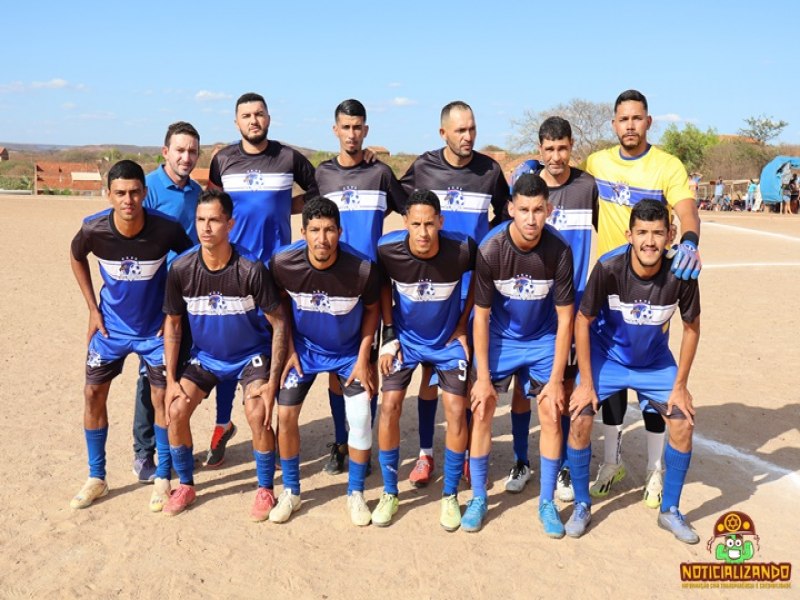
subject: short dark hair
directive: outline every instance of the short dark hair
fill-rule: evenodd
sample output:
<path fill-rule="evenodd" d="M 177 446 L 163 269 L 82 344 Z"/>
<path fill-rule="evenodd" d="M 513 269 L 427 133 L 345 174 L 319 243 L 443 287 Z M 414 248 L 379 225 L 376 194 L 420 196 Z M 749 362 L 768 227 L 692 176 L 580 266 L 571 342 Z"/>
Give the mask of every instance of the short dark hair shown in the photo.
<path fill-rule="evenodd" d="M 166 134 L 164 142 L 164 147 L 169 147 L 172 136 L 183 134 L 189 135 L 195 138 L 199 145 L 200 138 L 199 134 L 195 127 L 190 124 L 189 122 L 179 121 L 169 125 Z"/>
<path fill-rule="evenodd" d="M 266 101 L 262 95 L 253 92 L 249 92 L 242 95 L 238 98 L 236 103 L 235 110 L 238 111 L 238 108 L 241 104 L 253 102 L 261 102 L 266 107 L 264 108 L 268 110 Z"/>
<path fill-rule="evenodd" d="M 543 142 L 545 139 L 550 140 L 558 140 L 564 138 L 572 139 L 572 130 L 569 122 L 564 118 L 557 116 L 551 116 L 544 120 L 540 126 L 538 133 L 539 143 Z"/>
<path fill-rule="evenodd" d="M 302 226 L 304 230 L 310 221 L 317 218 L 325 218 L 334 220 L 338 228 L 341 228 L 340 219 L 340 213 L 337 205 L 331 200 L 325 197 L 319 196 L 314 196 L 307 200 L 304 205 L 302 212 Z"/>
<path fill-rule="evenodd" d="M 353 117 L 361 117 L 366 121 L 367 116 L 365 107 L 360 101 L 353 99 L 348 99 L 341 102 L 335 109 L 335 120 L 341 114 Z"/>
<path fill-rule="evenodd" d="M 465 102 L 458 100 L 449 103 L 442 108 L 440 116 L 440 122 L 443 123 L 449 116 L 452 110 L 456 109 L 472 111 L 471 107 Z"/>
<path fill-rule="evenodd" d="M 638 220 L 646 222 L 663 221 L 666 227 L 669 228 L 670 224 L 669 212 L 665 204 L 660 201 L 652 199 L 642 199 L 632 209 L 629 221 L 629 230 L 633 229 L 634 222 Z"/>
<path fill-rule="evenodd" d="M 643 105 L 646 112 L 648 109 L 648 105 L 646 97 L 640 92 L 637 90 L 631 89 L 623 92 L 618 96 L 614 104 L 614 112 L 616 113 L 617 109 L 621 103 L 629 101 L 641 102 Z"/>
<path fill-rule="evenodd" d="M 405 213 L 413 205 L 423 205 L 432 207 L 437 215 L 441 215 L 441 205 L 438 196 L 432 191 L 425 189 L 416 189 L 408 198 L 405 207 Z"/>
<path fill-rule="evenodd" d="M 110 189 L 112 181 L 117 179 L 136 180 L 140 181 L 143 187 L 146 187 L 145 176 L 143 169 L 139 164 L 131 160 L 124 159 L 114 164 L 109 171 L 107 177 L 108 188 Z"/>
<path fill-rule="evenodd" d="M 512 201 L 518 196 L 534 197 L 539 196 L 543 196 L 545 200 L 549 200 L 549 189 L 546 183 L 539 175 L 532 173 L 525 173 L 518 178 L 514 184 L 512 192 Z"/>
<path fill-rule="evenodd" d="M 213 188 L 209 188 L 201 193 L 198 199 L 198 205 L 208 203 L 219 202 L 221 206 L 223 214 L 229 219 L 232 217 L 233 209 L 233 204 L 232 199 L 229 194 L 222 190 Z"/>

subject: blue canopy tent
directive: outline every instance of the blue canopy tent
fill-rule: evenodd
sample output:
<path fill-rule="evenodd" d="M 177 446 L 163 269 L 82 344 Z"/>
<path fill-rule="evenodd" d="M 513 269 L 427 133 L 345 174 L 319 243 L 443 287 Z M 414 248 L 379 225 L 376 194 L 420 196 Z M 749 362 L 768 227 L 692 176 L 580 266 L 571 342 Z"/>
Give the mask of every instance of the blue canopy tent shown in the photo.
<path fill-rule="evenodd" d="M 782 156 L 778 156 L 767 164 L 762 171 L 759 184 L 762 202 L 772 204 L 782 202 L 781 191 L 781 176 L 784 168 L 788 164 L 791 169 L 800 169 L 800 157 Z"/>

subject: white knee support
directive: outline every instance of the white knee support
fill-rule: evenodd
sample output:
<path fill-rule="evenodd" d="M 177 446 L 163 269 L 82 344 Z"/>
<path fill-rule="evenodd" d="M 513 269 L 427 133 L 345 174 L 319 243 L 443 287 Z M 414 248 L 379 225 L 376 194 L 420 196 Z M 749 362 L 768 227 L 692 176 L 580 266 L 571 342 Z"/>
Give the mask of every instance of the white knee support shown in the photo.
<path fill-rule="evenodd" d="M 372 443 L 372 437 L 370 407 L 370 399 L 366 392 L 362 392 L 352 396 L 344 395 L 346 416 L 349 429 L 348 440 L 348 446 L 357 450 L 370 450 Z"/>

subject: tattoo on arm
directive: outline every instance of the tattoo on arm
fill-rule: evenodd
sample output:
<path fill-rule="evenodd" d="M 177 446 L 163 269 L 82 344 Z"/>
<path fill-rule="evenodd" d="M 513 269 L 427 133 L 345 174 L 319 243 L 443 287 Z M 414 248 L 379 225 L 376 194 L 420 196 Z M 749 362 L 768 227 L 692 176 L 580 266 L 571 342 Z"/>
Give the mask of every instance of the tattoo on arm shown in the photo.
<path fill-rule="evenodd" d="M 270 368 L 270 381 L 279 381 L 285 364 L 287 354 L 286 325 L 286 316 L 281 305 L 277 309 L 268 315 L 271 324 L 273 329 L 272 342 L 272 354 Z"/>

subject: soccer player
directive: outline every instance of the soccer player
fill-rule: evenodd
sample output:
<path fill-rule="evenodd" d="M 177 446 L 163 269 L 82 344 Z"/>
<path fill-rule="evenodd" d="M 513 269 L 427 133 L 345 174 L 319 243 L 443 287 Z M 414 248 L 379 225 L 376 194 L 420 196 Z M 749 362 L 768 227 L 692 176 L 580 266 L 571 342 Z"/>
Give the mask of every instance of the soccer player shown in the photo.
<path fill-rule="evenodd" d="M 569 244 L 545 221 L 551 209 L 547 184 L 537 175 L 528 173 L 521 176 L 514 185 L 508 212 L 511 220 L 493 229 L 479 247 L 475 272 L 475 310 L 473 328 L 474 357 L 473 362 L 474 381 L 471 392 L 473 416 L 470 449 L 470 467 L 473 495 L 462 517 L 461 528 L 469 532 L 480 531 L 487 512 L 486 482 L 491 446 L 491 426 L 499 391 L 506 391 L 513 376 L 521 374 L 527 397 L 536 398 L 541 429 L 540 442 L 540 483 L 539 518 L 547 535 L 556 538 L 564 537 L 564 528 L 553 500 L 561 459 L 562 434 L 560 417 L 565 401 L 563 381 L 570 348 L 574 308 L 573 257 Z"/>
<path fill-rule="evenodd" d="M 246 93 L 237 99 L 235 123 L 241 135 L 241 141 L 221 149 L 210 162 L 209 186 L 225 190 L 233 198 L 235 224 L 231 234 L 231 242 L 249 250 L 266 263 L 277 248 L 291 241 L 290 214 L 300 212 L 305 195 L 292 198 L 292 184 L 296 183 L 305 190 L 309 197 L 318 194 L 312 164 L 296 150 L 267 138 L 270 118 L 265 100 L 260 94 Z"/>
<path fill-rule="evenodd" d="M 275 466 L 275 439 L 271 428 L 272 412 L 286 353 L 287 322 L 278 291 L 265 265 L 254 256 L 248 257 L 228 240 L 234 225 L 232 199 L 222 190 L 207 190 L 199 197 L 195 222 L 200 245 L 176 259 L 170 269 L 163 307 L 165 315 L 165 354 L 167 385 L 166 403 L 169 417 L 169 448 L 180 483 L 169 495 L 162 512 L 169 516 L 180 514 L 196 500 L 190 419 L 199 404 L 220 381 L 238 379 L 243 388 L 245 413 L 251 428 L 258 487 L 250 515 L 253 521 L 264 521 L 275 504 L 273 481 Z M 179 350 L 183 334 L 184 317 L 187 321 L 192 338 L 191 359 L 179 375 Z"/>
<path fill-rule="evenodd" d="M 657 523 L 685 544 L 696 544 L 700 538 L 677 509 L 691 456 L 695 409 L 687 384 L 700 336 L 700 296 L 697 280 L 680 278 L 671 270 L 675 259 L 664 254 L 673 238 L 668 208 L 659 200 L 643 199 L 633 207 L 626 236 L 629 243 L 602 256 L 592 271 L 576 318 L 575 335 L 580 375 L 568 407 L 573 419 L 567 448 L 575 494 L 575 509 L 567 525 L 567 533 L 575 538 L 582 535 L 591 521 L 589 483 L 590 444 L 593 415 L 605 398 L 624 388 L 635 389 L 642 407 L 649 404 L 668 423 L 669 439 L 665 454 L 664 488 Z M 668 345 L 670 319 L 677 308 L 681 312 L 683 333 L 677 367 Z"/>
<path fill-rule="evenodd" d="M 445 144 L 443 148 L 427 152 L 419 156 L 400 180 L 408 195 L 416 189 L 432 190 L 439 197 L 445 230 L 464 234 L 479 242 L 489 230 L 489 206 L 493 209 L 493 224 L 499 223 L 509 196 L 509 189 L 501 168 L 496 161 L 474 149 L 476 137 L 476 123 L 471 106 L 461 101 L 453 101 L 444 106 L 441 112 L 439 133 Z M 434 471 L 433 444 L 438 391 L 428 369 L 424 367 L 418 400 L 420 451 L 419 458 L 409 478 L 412 484 L 418 487 L 427 485 Z M 461 296 L 462 304 L 466 297 L 470 279 L 469 274 L 462 285 Z"/>
<path fill-rule="evenodd" d="M 641 199 L 650 198 L 663 202 L 676 214 L 681 223 L 682 237 L 672 264 L 675 275 L 684 279 L 699 277 L 701 262 L 698 250 L 700 223 L 697 207 L 688 185 L 688 175 L 680 160 L 647 142 L 647 134 L 652 122 L 645 96 L 636 90 L 627 90 L 618 96 L 614 105 L 613 129 L 619 140 L 619 145 L 593 153 L 587 160 L 586 170 L 595 177 L 599 192 L 598 257 L 627 242 L 625 235 L 632 207 Z M 627 394 L 624 389 L 617 397 L 608 399 L 603 406 L 602 416 L 604 425 L 604 458 L 590 491 L 594 497 L 607 497 L 613 484 L 625 478 L 626 469 L 621 459 L 621 443 L 622 425 L 627 406 Z M 646 431 L 648 459 L 643 501 L 649 508 L 657 508 L 661 503 L 665 425 L 659 415 L 648 404 L 643 414 Z"/>
<path fill-rule="evenodd" d="M 512 176 L 512 186 L 523 173 L 530 172 L 538 174 L 548 186 L 550 204 L 553 208 L 546 222 L 557 229 L 570 245 L 573 258 L 573 282 L 575 290 L 575 305 L 579 304 L 586 282 L 590 258 L 593 221 L 596 217 L 598 195 L 594 179 L 583 170 L 570 166 L 573 143 L 572 130 L 568 121 L 555 115 L 543 121 L 538 132 L 541 161 L 526 161 L 517 168 Z M 512 431 L 515 462 L 504 485 L 506 491 L 514 493 L 521 492 L 531 475 L 528 457 L 528 443 L 531 413 L 530 401 L 523 392 L 523 387 L 518 380 L 514 387 L 511 410 Z M 557 481 L 556 496 L 562 501 L 571 502 L 574 498 L 567 462 L 560 469 Z M 577 372 L 573 344 L 564 376 L 564 392 L 567 399 L 571 394 Z M 561 418 L 562 434 L 562 459 L 566 458 L 564 445 L 569 428 L 569 415 L 565 412 Z"/>
<path fill-rule="evenodd" d="M 349 99 L 342 102 L 336 107 L 333 131 L 339 142 L 340 150 L 338 156 L 319 164 L 315 172 L 316 181 L 321 194 L 335 202 L 339 210 L 342 229 L 341 241 L 375 261 L 377 256 L 377 244 L 383 230 L 383 221 L 386 214 L 393 210 L 401 214 L 406 195 L 390 168 L 377 160 L 370 162 L 365 161 L 363 144 L 369 130 L 366 120 L 366 110 L 362 103 L 354 99 Z M 342 473 L 347 452 L 347 433 L 344 400 L 337 376 L 331 372 L 329 376 L 329 401 L 335 429 L 335 435 L 329 459 L 324 466 L 324 471 L 330 474 Z M 371 356 L 374 394 L 370 401 L 371 413 L 374 420 L 377 404 L 377 336 Z"/>
<path fill-rule="evenodd" d="M 381 296 L 384 327 L 380 363 L 383 380 L 381 410 L 379 425 L 380 462 L 385 490 L 372 516 L 374 525 L 388 526 L 398 508 L 398 479 L 401 406 L 414 370 L 419 364 L 429 364 L 435 371 L 441 384 L 447 423 L 443 493 L 439 522 L 446 531 L 455 531 L 460 525 L 461 513 L 457 498 L 457 490 L 464 464 L 467 441 L 466 408 L 468 349 L 466 337 L 468 319 L 472 304 L 471 292 L 462 310 L 460 292 L 465 275 L 474 268 L 476 248 L 474 241 L 466 235 L 443 231 L 444 219 L 437 194 L 427 190 L 416 190 L 408 198 L 404 220 L 405 228 L 382 236 L 378 246 L 379 262 L 385 279 Z"/>
<path fill-rule="evenodd" d="M 89 310 L 88 347 L 86 367 L 84 426 L 89 461 L 89 478 L 71 502 L 72 508 L 85 508 L 107 493 L 105 448 L 108 431 L 107 400 L 111 382 L 122 370 L 125 357 L 133 351 L 144 361 L 150 384 L 156 426 L 165 427 L 163 340 L 160 334 L 164 316 L 159 309 L 163 300 L 167 270 L 166 258 L 169 252 L 182 252 L 191 246 L 191 242 L 177 222 L 142 206 L 146 193 L 145 176 L 141 167 L 133 161 L 124 160 L 114 164 L 108 173 L 108 195 L 112 208 L 86 218 L 71 245 L 71 267 Z M 97 257 L 103 283 L 98 307 L 87 257 L 90 252 Z M 159 448 L 157 477 L 169 477 L 170 468 L 169 452 Z"/>
<path fill-rule="evenodd" d="M 343 390 L 346 418 L 350 429 L 348 441 L 350 460 L 346 508 L 354 525 L 365 526 L 370 523 L 370 513 L 363 496 L 365 478 L 372 442 L 372 435 L 369 405 L 373 379 L 370 373 L 370 351 L 379 316 L 379 277 L 375 263 L 345 244 L 340 244 L 341 229 L 339 211 L 335 203 L 327 198 L 317 197 L 306 202 L 302 215 L 302 239 L 276 253 L 271 260 L 271 270 L 280 289 L 285 291 L 292 319 L 292 335 L 289 341 L 289 353 L 278 398 L 279 440 L 284 488 L 270 516 L 272 522 L 285 523 L 301 505 L 299 464 L 300 440 L 298 423 L 300 410 L 318 372 L 332 372 L 338 375 Z"/>
<path fill-rule="evenodd" d="M 164 163 L 146 176 L 147 195 L 144 201 L 144 206 L 172 217 L 182 225 L 189 238 L 196 244 L 195 217 L 197 201 L 203 188 L 190 177 L 199 159 L 200 147 L 200 137 L 196 129 L 188 122 L 178 121 L 168 126 L 162 150 Z M 135 457 L 133 469 L 142 482 L 154 480 L 155 466 L 152 459 L 155 448 L 153 415 L 149 395 L 149 384 L 145 375 L 141 374 L 137 383 L 133 431 Z M 235 379 L 223 384 L 217 391 L 217 414 L 216 425 L 205 463 L 208 466 L 218 466 L 223 462 L 226 444 L 236 430 L 230 419 L 236 384 Z M 155 429 L 155 436 L 161 436 L 167 444 L 167 430 L 159 427 Z M 183 349 L 185 354 L 192 345 L 188 332 L 184 337 Z M 169 253 L 168 264 L 175 258 L 175 253 Z"/>

